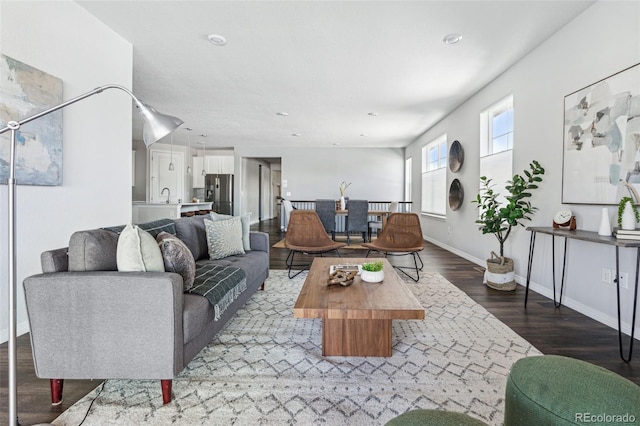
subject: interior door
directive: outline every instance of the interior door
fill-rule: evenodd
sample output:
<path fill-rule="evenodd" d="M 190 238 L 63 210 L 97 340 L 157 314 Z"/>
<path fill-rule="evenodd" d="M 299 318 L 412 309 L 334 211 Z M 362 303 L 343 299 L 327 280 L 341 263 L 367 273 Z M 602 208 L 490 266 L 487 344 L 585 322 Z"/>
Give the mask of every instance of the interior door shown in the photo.
<path fill-rule="evenodd" d="M 164 203 L 170 193 L 170 203 L 184 202 L 184 156 L 182 152 L 175 152 L 171 153 L 166 151 L 150 150 L 150 203 Z M 168 166 L 172 161 L 174 165 L 174 170 L 170 171 Z M 163 188 L 169 188 L 169 194 L 168 194 L 166 190 L 162 193 Z"/>

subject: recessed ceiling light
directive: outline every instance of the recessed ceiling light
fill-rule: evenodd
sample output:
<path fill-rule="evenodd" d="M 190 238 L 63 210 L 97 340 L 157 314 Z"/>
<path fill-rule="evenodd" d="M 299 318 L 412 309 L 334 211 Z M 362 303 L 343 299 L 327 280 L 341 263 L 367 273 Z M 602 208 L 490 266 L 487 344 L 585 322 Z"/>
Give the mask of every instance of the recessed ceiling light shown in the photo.
<path fill-rule="evenodd" d="M 378 113 L 374 112 L 369 112 L 368 115 L 371 116 L 375 117 L 378 116 Z"/>
<path fill-rule="evenodd" d="M 290 115 L 286 112 L 277 112 L 276 114 L 280 116 L 287 116 Z"/>
<path fill-rule="evenodd" d="M 297 137 L 299 137 L 303 135 L 300 133 L 293 133 L 292 136 Z"/>
<path fill-rule="evenodd" d="M 461 34 L 457 34 L 453 33 L 455 34 L 450 34 L 446 35 L 443 39 L 443 42 L 448 45 L 452 45 L 457 43 L 462 39 L 462 35 Z"/>
<path fill-rule="evenodd" d="M 218 46 L 222 46 L 226 44 L 227 43 L 227 39 L 223 36 L 215 34 L 209 34 L 207 37 L 209 41 L 213 44 Z"/>

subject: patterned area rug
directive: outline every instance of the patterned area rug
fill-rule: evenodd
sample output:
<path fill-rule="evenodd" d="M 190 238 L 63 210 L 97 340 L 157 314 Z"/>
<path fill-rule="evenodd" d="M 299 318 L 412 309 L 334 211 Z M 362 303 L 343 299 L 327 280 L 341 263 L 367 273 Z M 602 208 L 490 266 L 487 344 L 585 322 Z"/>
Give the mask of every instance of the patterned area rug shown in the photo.
<path fill-rule="evenodd" d="M 393 355 L 389 358 L 361 357 L 321 357 L 321 319 L 293 319 L 292 310 L 306 273 L 290 281 L 284 271 L 272 271 L 264 292 L 257 292 L 210 344 L 189 365 L 173 382 L 174 400 L 166 406 L 162 406 L 159 381 L 109 380 L 91 407 L 98 389 L 91 392 L 55 420 L 55 425 L 78 425 L 90 409 L 84 425 L 130 424 L 177 425 L 267 425 L 276 424 L 379 425 L 408 410 L 415 408 L 433 408 L 466 413 L 496 426 L 502 423 L 506 378 L 513 363 L 522 357 L 540 354 L 535 348 L 437 273 L 423 273 L 419 283 L 406 282 L 426 310 L 425 321 L 393 321 Z"/>

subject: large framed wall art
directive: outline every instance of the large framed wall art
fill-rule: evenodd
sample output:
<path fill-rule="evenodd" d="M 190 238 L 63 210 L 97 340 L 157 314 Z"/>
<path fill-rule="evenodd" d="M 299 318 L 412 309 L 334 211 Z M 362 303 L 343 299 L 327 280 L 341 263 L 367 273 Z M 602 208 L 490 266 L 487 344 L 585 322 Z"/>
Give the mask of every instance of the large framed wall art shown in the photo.
<path fill-rule="evenodd" d="M 566 96 L 564 100 L 563 175 L 562 188 L 562 202 L 569 204 L 617 204 L 621 197 L 630 195 L 629 185 L 640 191 L 640 63 L 628 68 Z"/>
<path fill-rule="evenodd" d="M 15 177 L 17 185 L 36 185 L 51 186 L 62 185 L 62 111 L 60 110 L 26 124 L 18 130 L 16 142 L 16 160 Z M 11 120 L 19 121 L 63 102 L 63 83 L 60 79 L 7 56 L 0 55 L 0 121 L 2 128 Z M 9 175 L 10 131 L 0 136 L 0 184 L 6 184 Z"/>

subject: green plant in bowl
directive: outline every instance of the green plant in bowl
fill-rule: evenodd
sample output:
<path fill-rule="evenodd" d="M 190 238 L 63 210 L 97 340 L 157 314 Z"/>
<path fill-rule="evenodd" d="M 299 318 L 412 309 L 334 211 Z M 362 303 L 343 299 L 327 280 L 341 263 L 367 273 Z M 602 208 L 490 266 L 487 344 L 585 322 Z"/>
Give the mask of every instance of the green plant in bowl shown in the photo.
<path fill-rule="evenodd" d="M 381 261 L 375 261 L 377 262 L 366 263 L 362 264 L 362 268 L 364 271 L 375 272 L 382 271 L 383 269 L 383 262 Z"/>

